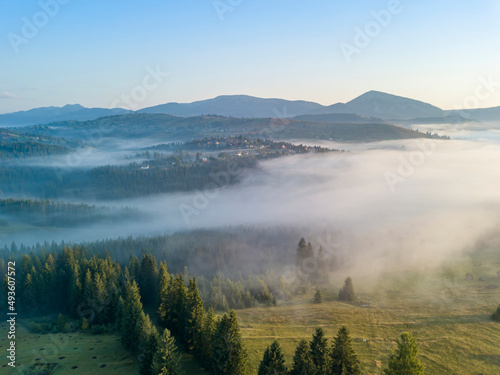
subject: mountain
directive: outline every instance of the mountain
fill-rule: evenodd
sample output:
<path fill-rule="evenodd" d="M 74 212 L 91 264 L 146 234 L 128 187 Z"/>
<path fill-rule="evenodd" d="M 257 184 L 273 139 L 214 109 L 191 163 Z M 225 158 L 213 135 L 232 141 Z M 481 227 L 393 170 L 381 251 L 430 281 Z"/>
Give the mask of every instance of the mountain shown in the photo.
<path fill-rule="evenodd" d="M 260 98 L 244 95 L 227 95 L 205 100 L 188 103 L 168 103 L 139 110 L 135 113 L 165 114 L 181 117 L 189 117 L 207 115 L 213 115 L 238 118 L 295 118 L 306 121 L 334 123 L 382 123 L 386 121 L 418 123 L 417 119 L 424 119 L 426 123 L 430 122 L 449 123 L 463 122 L 461 118 L 472 121 L 477 120 L 486 122 L 500 121 L 500 107 L 481 109 L 471 109 L 460 111 L 446 111 L 427 103 L 420 101 L 376 91 L 369 91 L 346 103 L 338 103 L 328 106 L 308 101 L 293 101 L 281 99 L 270 99 Z M 134 113 L 135 112 L 123 109 L 88 108 L 75 104 L 62 107 L 47 107 L 0 115 L 0 126 L 16 126 L 42 124 L 65 121 L 86 121 L 109 116 Z"/>
<path fill-rule="evenodd" d="M 146 113 L 159 113 L 185 117 L 213 114 L 221 116 L 253 118 L 288 118 L 308 113 L 315 110 L 322 108 L 323 106 L 317 103 L 305 101 L 292 101 L 280 99 L 266 99 L 243 95 L 232 95 L 228 96 L 219 96 L 215 98 L 191 103 L 170 103 L 142 109 L 137 112 Z"/>
<path fill-rule="evenodd" d="M 119 108 L 112 109 L 98 108 L 87 108 L 75 103 L 74 105 L 66 105 L 63 107 L 44 107 L 32 109 L 27 111 L 23 111 L 5 114 L 0 114 L 0 126 L 22 126 L 40 124 L 46 124 L 51 122 L 72 120 L 81 121 L 92 120 L 101 117 L 123 114 L 133 112 Z"/>
<path fill-rule="evenodd" d="M 500 122 L 500 106 L 498 107 L 485 108 L 475 109 L 453 110 L 449 110 L 445 111 L 448 115 L 459 115 L 467 119 L 472 119 L 484 122 L 494 122 L 492 121 Z"/>
<path fill-rule="evenodd" d="M 389 94 L 377 91 L 369 91 L 346 103 L 339 103 L 313 111 L 311 114 L 351 113 L 371 117 L 377 117 L 385 119 L 404 119 L 419 118 L 440 117 L 444 114 L 442 109 L 420 101 Z"/>

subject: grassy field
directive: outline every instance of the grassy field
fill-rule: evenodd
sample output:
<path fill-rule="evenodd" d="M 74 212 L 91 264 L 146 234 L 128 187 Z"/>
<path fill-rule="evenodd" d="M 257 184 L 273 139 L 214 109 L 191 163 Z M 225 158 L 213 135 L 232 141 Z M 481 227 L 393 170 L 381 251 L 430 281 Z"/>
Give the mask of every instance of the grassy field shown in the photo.
<path fill-rule="evenodd" d="M 287 364 L 291 368 L 293 353 L 300 339 L 310 340 L 316 327 L 323 327 L 330 343 L 342 324 L 349 328 L 355 349 L 362 364 L 363 374 L 380 374 L 387 365 L 388 356 L 395 347 L 395 338 L 404 331 L 412 333 L 421 345 L 420 356 L 428 375 L 500 375 L 500 324 L 489 319 L 492 313 L 500 303 L 500 281 L 495 272 L 500 269 L 500 257 L 494 252 L 479 253 L 450 267 L 426 273 L 404 272 L 373 278 L 352 275 L 358 298 L 353 304 L 336 301 L 336 295 L 345 275 L 337 275 L 331 282 L 331 286 L 322 288 L 323 304 L 312 304 L 313 292 L 274 307 L 245 309 L 237 312 L 244 340 L 248 350 L 252 374 L 256 374 L 265 349 L 275 339 L 279 339 L 284 351 Z M 26 370 L 34 363 L 60 363 L 54 374 L 107 374 L 134 375 L 138 373 L 137 359 L 123 348 L 118 335 L 95 335 L 80 333 L 36 335 L 27 330 L 21 322 L 17 326 L 17 372 L 8 367 L 5 355 L 0 360 L 0 374 L 26 374 Z M 183 355 L 183 364 L 187 375 L 206 375 L 191 355 Z M 0 351 L 5 353 L 8 346 L 6 322 L 0 324 Z M 465 281 L 465 273 L 473 274 L 474 280 Z"/>
<path fill-rule="evenodd" d="M 15 370 L 8 366 L 3 367 L 7 362 L 6 357 L 2 356 L 0 367 L 0 374 L 25 374 L 30 366 L 36 363 L 60 363 L 54 374 L 126 374 L 138 374 L 137 360 L 122 347 L 119 336 L 115 335 L 94 335 L 79 333 L 34 334 L 18 322 L 16 329 L 16 362 L 18 366 Z M 7 324 L 3 322 L 0 326 L 0 349 L 3 353 L 9 347 L 6 333 Z"/>
<path fill-rule="evenodd" d="M 489 375 L 500 374 L 500 324 L 490 320 L 490 315 L 500 302 L 500 281 L 492 277 L 488 280 L 472 282 L 459 281 L 436 288 L 412 290 L 407 293 L 397 290 L 383 289 L 377 293 L 358 292 L 360 300 L 356 305 L 334 301 L 334 292 L 326 293 L 326 300 L 321 304 L 312 304 L 312 294 L 276 307 L 243 310 L 238 312 L 244 338 L 249 351 L 252 373 L 256 373 L 265 348 L 278 338 L 284 350 L 287 363 L 291 368 L 293 353 L 300 339 L 310 340 L 316 327 L 324 328 L 330 343 L 338 330 L 343 324 L 349 328 L 355 349 L 361 361 L 364 374 L 380 374 L 386 365 L 389 353 L 396 346 L 394 340 L 400 333 L 407 331 L 416 336 L 421 346 L 421 359 L 426 368 L 426 374 L 439 375 L 444 374 L 465 375 L 480 374 Z"/>
<path fill-rule="evenodd" d="M 105 375 L 109 374 L 132 375 L 138 374 L 139 368 L 137 358 L 123 348 L 119 336 L 110 334 L 96 335 L 74 332 L 73 333 L 39 334 L 32 333 L 21 323 L 16 326 L 16 363 L 18 367 L 14 369 L 7 365 L 8 360 L 2 355 L 0 362 L 0 374 L 25 375 L 32 364 L 41 363 L 58 363 L 59 365 L 53 375 L 73 374 L 78 375 L 93 374 L 100 374 Z M 207 374 L 200 367 L 191 355 L 183 355 L 183 366 L 187 375 L 200 375 Z M 7 323 L 0 323 L 0 349 L 3 353 L 9 348 L 7 336 Z"/>

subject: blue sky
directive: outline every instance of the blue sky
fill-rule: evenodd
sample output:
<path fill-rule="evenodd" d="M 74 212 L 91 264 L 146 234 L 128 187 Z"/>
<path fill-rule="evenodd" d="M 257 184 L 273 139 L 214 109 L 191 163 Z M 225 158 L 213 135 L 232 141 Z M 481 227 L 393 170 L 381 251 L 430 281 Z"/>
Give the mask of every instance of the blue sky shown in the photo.
<path fill-rule="evenodd" d="M 140 108 L 172 101 L 187 102 L 229 94 L 245 94 L 263 97 L 312 100 L 326 105 L 347 101 L 369 90 L 378 90 L 426 101 L 446 109 L 468 104 L 481 107 L 500 106 L 500 50 L 498 46 L 500 7 L 497 0 L 480 0 L 476 2 L 461 0 L 342 1 L 324 0 L 154 0 L 144 1 L 48 0 L 19 2 L 10 0 L 0 3 L 0 113 L 46 106 L 78 103 L 88 107 L 109 107 L 123 104 L 123 96 L 136 92 L 134 107 Z M 483 90 L 479 100 L 471 100 L 480 84 L 485 80 L 490 82 L 489 91 Z M 363 43 L 355 40 L 358 30 L 371 33 Z M 162 72 L 159 80 L 148 78 L 152 69 Z M 347 59 L 343 49 L 357 50 Z M 26 20 L 35 27 L 34 31 L 24 28 Z M 373 14 L 391 15 L 382 21 Z M 53 4 L 48 9 L 40 4 Z"/>

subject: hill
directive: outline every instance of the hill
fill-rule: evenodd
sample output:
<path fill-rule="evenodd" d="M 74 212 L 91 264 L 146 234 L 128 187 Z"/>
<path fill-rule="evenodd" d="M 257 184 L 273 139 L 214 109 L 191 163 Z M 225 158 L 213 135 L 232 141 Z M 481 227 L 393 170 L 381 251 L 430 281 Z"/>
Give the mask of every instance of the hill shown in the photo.
<path fill-rule="evenodd" d="M 310 114 L 350 113 L 353 113 L 364 116 L 379 117 L 385 119 L 408 119 L 420 117 L 438 117 L 443 115 L 443 111 L 439 108 L 420 101 L 389 94 L 377 91 L 370 91 L 346 103 L 338 103 L 328 107 L 320 109 Z"/>
<path fill-rule="evenodd" d="M 126 113 L 132 112 L 127 110 L 119 108 L 112 109 L 98 108 L 87 108 L 77 104 L 73 105 L 66 105 L 62 107 L 45 107 L 37 108 L 26 111 L 22 111 L 0 115 L 0 126 L 22 126 L 49 123 L 58 121 L 73 120 L 82 121 L 96 119 L 101 117 Z"/>
<path fill-rule="evenodd" d="M 254 118 L 266 118 L 271 117 L 286 118 L 304 114 L 323 107 L 323 106 L 317 103 L 305 101 L 292 101 L 280 99 L 266 99 L 243 95 L 229 95 L 225 96 L 219 96 L 213 99 L 198 101 L 191 103 L 169 103 L 139 110 L 140 113 L 160 113 L 169 114 L 186 117 L 195 116 L 206 114 L 216 114 L 222 116 Z"/>
<path fill-rule="evenodd" d="M 101 131 L 106 137 L 121 139 L 153 138 L 159 142 L 177 140 L 188 140 L 194 138 L 216 135 L 243 135 L 251 137 L 278 139 L 329 139 L 350 142 L 365 142 L 387 140 L 430 137 L 424 134 L 385 123 L 334 123 L 315 121 L 307 121 L 291 119 L 253 118 L 238 118 L 215 116 L 178 117 L 169 115 L 140 113 L 108 117 L 84 122 L 66 122 L 50 124 L 50 126 L 38 126 L 26 128 L 28 132 L 58 137 L 70 137 L 77 139 L 86 132 Z"/>

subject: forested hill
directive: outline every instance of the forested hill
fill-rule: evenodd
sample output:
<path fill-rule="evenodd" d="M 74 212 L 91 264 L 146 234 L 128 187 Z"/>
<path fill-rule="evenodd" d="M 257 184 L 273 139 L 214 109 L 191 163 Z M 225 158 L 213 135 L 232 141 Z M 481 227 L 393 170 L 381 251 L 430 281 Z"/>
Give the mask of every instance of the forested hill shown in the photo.
<path fill-rule="evenodd" d="M 5 159 L 18 158 L 29 157 L 44 156 L 65 154 L 71 151 L 70 149 L 64 146 L 52 145 L 36 142 L 29 141 L 27 142 L 0 143 L 0 159 Z"/>
<path fill-rule="evenodd" d="M 137 210 L 129 208 L 120 208 L 120 209 L 83 204 L 74 204 L 65 202 L 45 200 L 29 200 L 8 198 L 10 199 L 0 199 L 0 226 L 6 227 L 12 222 L 38 226 L 74 227 L 79 225 L 90 224 L 95 224 L 107 220 L 119 221 L 132 216 L 137 219 L 141 219 L 141 213 Z"/>
<path fill-rule="evenodd" d="M 81 145 L 79 142 L 66 140 L 48 135 L 34 134 L 6 129 L 0 128 L 0 160 L 5 159 L 53 155 L 69 153 L 72 149 Z"/>
<path fill-rule="evenodd" d="M 106 117 L 91 121 L 77 122 L 73 121 L 61 122 L 25 128 L 27 131 L 38 134 L 84 140 L 92 134 L 96 137 L 102 137 L 124 139 L 142 138 L 147 137 L 162 140 L 189 139 L 217 135 L 242 135 L 254 137 L 277 139 L 329 139 L 337 141 L 354 142 L 364 142 L 416 138 L 430 138 L 431 134 L 424 134 L 407 129 L 384 123 L 351 123 L 347 122 L 333 123 L 293 119 L 267 118 L 250 119 L 215 116 L 177 117 L 165 114 L 147 114 L 143 113 Z"/>

